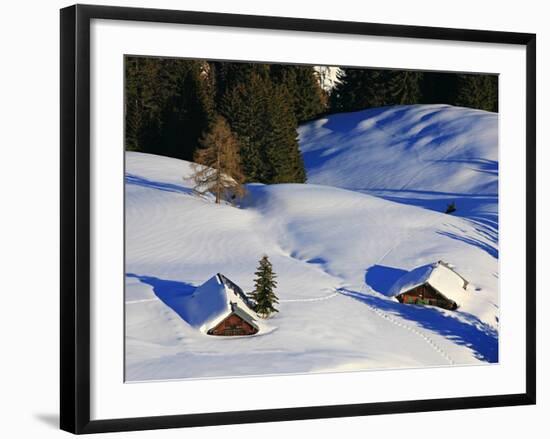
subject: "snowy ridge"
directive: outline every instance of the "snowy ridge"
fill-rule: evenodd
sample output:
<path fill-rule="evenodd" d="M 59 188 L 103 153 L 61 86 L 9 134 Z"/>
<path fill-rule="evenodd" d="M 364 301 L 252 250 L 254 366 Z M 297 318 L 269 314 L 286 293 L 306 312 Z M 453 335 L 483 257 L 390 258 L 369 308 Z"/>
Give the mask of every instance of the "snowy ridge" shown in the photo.
<path fill-rule="evenodd" d="M 498 225 L 498 114 L 479 110 L 441 105 L 410 105 L 378 108 L 351 113 L 335 114 L 300 126 L 300 145 L 308 173 L 308 182 L 345 188 L 369 193 L 395 201 L 440 211 L 444 211 L 448 202 L 456 201 L 458 209 L 456 215 L 478 220 L 491 226 L 491 234 Z"/>
<path fill-rule="evenodd" d="M 498 192 L 497 166 L 498 154 L 498 114 L 483 111 L 442 105 L 414 105 L 410 106 L 383 107 L 351 113 L 335 114 L 300 126 L 300 145 L 308 173 L 308 182 L 341 187 L 354 190 L 371 189 L 400 189 L 493 194 Z"/>

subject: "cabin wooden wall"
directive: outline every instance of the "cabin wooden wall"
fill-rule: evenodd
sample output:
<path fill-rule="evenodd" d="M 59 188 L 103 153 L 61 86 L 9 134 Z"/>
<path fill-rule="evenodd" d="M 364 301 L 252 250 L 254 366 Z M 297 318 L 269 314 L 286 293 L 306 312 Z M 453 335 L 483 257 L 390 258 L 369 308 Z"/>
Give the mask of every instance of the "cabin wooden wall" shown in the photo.
<path fill-rule="evenodd" d="M 250 335 L 254 334 L 258 332 L 258 330 L 250 324 L 237 315 L 235 314 L 231 314 L 227 317 L 215 327 L 208 331 L 208 335 L 227 336 L 233 336 Z"/>
<path fill-rule="evenodd" d="M 458 307 L 455 302 L 446 298 L 428 284 L 423 284 L 399 295 L 398 298 L 399 302 L 409 304 L 420 304 L 437 306 L 446 309 L 454 310 Z"/>

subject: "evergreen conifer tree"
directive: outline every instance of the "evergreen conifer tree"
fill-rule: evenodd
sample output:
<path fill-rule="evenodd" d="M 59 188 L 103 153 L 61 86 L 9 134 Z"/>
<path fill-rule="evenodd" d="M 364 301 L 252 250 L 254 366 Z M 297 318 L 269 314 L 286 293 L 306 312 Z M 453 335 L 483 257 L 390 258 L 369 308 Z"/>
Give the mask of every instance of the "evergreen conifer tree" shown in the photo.
<path fill-rule="evenodd" d="M 124 110 L 125 114 L 125 149 L 131 151 L 139 151 L 141 147 L 139 139 L 139 132 L 141 125 L 141 114 L 139 94 L 138 62 L 139 58 L 133 58 L 131 59 L 126 59 L 125 66 L 125 106 Z"/>
<path fill-rule="evenodd" d="M 274 291 L 277 285 L 275 273 L 273 271 L 272 265 L 267 256 L 264 255 L 259 262 L 259 265 L 256 272 L 255 287 L 254 291 L 250 295 L 255 303 L 255 311 L 260 317 L 265 318 L 278 311 L 274 306 L 278 303 L 278 299 Z"/>
<path fill-rule="evenodd" d="M 214 116 L 213 99 L 205 68 L 206 64 L 202 62 L 176 59 L 163 60 L 166 65 L 165 70 L 170 76 L 163 81 L 170 90 L 170 95 L 164 100 L 160 124 L 159 136 L 154 145 L 155 153 L 188 160 L 192 160 L 200 138 L 208 128 Z"/>
<path fill-rule="evenodd" d="M 125 146 L 127 150 L 145 151 L 147 148 L 147 138 L 150 131 L 154 130 L 158 122 L 162 99 L 160 95 L 160 90 L 156 86 L 157 83 L 155 79 L 159 76 L 161 68 L 158 59 L 139 57 L 125 57 L 125 64 Z"/>
<path fill-rule="evenodd" d="M 127 149 L 191 160 L 201 135 L 206 130 L 214 115 L 214 96 L 207 69 L 207 63 L 200 61 L 177 59 L 137 57 L 126 57 L 125 62 L 126 79 L 125 84 L 125 113 L 125 144 Z"/>
<path fill-rule="evenodd" d="M 325 106 L 326 98 L 325 93 L 321 86 L 319 79 L 313 67 L 305 66 L 279 65 L 271 65 L 271 78 L 275 85 L 283 86 L 288 90 L 290 101 L 291 109 L 298 124 L 311 119 L 325 111 Z"/>
<path fill-rule="evenodd" d="M 266 114 L 264 126 L 264 154 L 267 164 L 266 182 L 273 183 L 304 183 L 306 179 L 305 170 L 297 139 L 297 125 L 292 109 L 292 98 L 288 90 L 283 86 L 272 86 L 266 108 Z"/>
<path fill-rule="evenodd" d="M 450 203 L 447 206 L 445 213 L 448 214 L 455 212 L 457 209 L 456 210 L 456 205 L 454 201 Z"/>
<path fill-rule="evenodd" d="M 247 181 L 267 183 L 268 165 L 263 147 L 265 134 L 265 110 L 268 98 L 269 84 L 268 79 L 257 74 L 251 74 L 247 81 L 240 83 L 227 90 L 220 105 L 220 112 L 227 119 L 238 138 L 241 145 L 240 153 L 244 172 Z"/>
<path fill-rule="evenodd" d="M 446 72 L 423 72 L 421 83 L 421 104 L 447 104 L 454 105 L 456 100 L 457 82 L 457 74 Z"/>
<path fill-rule="evenodd" d="M 202 147 L 196 151 L 193 178 L 196 185 L 194 189 L 200 193 L 211 192 L 215 194 L 215 202 L 219 204 L 224 194 L 228 192 L 235 196 L 241 196 L 245 193 L 242 185 L 243 177 L 240 166 L 239 151 L 238 143 L 229 126 L 223 117 L 218 116 L 207 134 L 201 139 L 200 143 Z"/>
<path fill-rule="evenodd" d="M 421 90 L 421 84 L 423 73 L 414 71 L 402 71 L 395 70 L 388 72 L 387 93 L 384 105 L 404 105 L 419 104 L 422 97 Z"/>
<path fill-rule="evenodd" d="M 338 82 L 331 95 L 331 110 L 337 112 L 357 111 L 364 109 L 392 105 L 418 104 L 422 98 L 421 89 L 422 73 L 411 71 L 368 69 L 344 68 L 338 75 Z"/>
<path fill-rule="evenodd" d="M 248 80 L 239 83 L 227 90 L 220 105 L 220 112 L 229 122 L 233 131 L 237 134 L 241 147 L 240 153 L 243 165 L 243 170 L 247 181 L 266 183 L 294 182 L 301 183 L 305 181 L 305 171 L 297 140 L 297 126 L 292 104 L 292 99 L 288 90 L 282 85 L 275 85 L 264 70 L 249 70 L 245 64 L 244 66 L 250 73 Z"/>
<path fill-rule="evenodd" d="M 496 112 L 498 111 L 498 76 L 494 75 L 464 74 L 460 74 L 458 78 L 456 101 L 455 105 L 462 106 Z"/>
<path fill-rule="evenodd" d="M 218 111 L 222 112 L 221 104 L 226 93 L 235 87 L 242 85 L 246 85 L 251 78 L 255 75 L 263 79 L 269 78 L 269 65 L 265 64 L 253 63 L 225 62 L 211 62 L 210 65 L 214 74 L 215 80 L 215 97 Z"/>
<path fill-rule="evenodd" d="M 388 72 L 383 70 L 348 68 L 343 68 L 338 75 L 338 82 L 331 95 L 331 110 L 337 112 L 343 112 L 354 111 L 386 105 L 388 79 Z"/>

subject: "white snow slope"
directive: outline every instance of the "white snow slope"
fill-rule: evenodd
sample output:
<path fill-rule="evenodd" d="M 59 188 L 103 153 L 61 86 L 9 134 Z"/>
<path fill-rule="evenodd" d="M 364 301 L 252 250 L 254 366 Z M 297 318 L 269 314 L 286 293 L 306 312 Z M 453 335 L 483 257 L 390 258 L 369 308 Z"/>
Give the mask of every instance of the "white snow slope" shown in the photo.
<path fill-rule="evenodd" d="M 444 212 L 448 202 L 455 201 L 457 206 L 455 215 L 466 216 L 497 227 L 498 175 L 498 114 L 471 109 L 441 105 L 418 105 L 410 106 L 383 107 L 369 110 L 334 115 L 300 126 L 300 144 L 306 167 L 309 183 L 328 185 L 374 194 L 392 200 Z"/>
<path fill-rule="evenodd" d="M 139 153 L 126 152 L 126 377 L 128 381 L 348 370 L 474 364 L 498 361 L 498 287 L 496 127 L 495 114 L 444 106 L 410 106 L 336 115 L 301 127 L 301 141 L 308 173 L 308 184 L 248 185 L 248 195 L 238 207 L 214 203 L 213 198 L 193 194 L 189 162 Z M 263 254 L 268 254 L 278 276 L 279 313 L 267 321 L 269 329 L 251 337 L 213 337 L 200 332 L 185 320 L 184 298 L 216 273 L 222 272 L 248 292 L 252 289 L 255 267 Z M 442 259 L 453 264 L 458 272 L 471 282 L 468 298 L 456 312 L 425 306 L 401 305 L 388 295 L 393 282 L 410 269 Z M 458 216 L 444 214 L 433 207 L 446 199 L 441 193 L 461 194 L 469 202 L 467 210 L 457 198 Z M 387 194 L 405 185 L 408 191 L 423 191 L 421 202 Z M 377 167 L 391 171 L 391 164 L 381 151 L 385 145 L 391 152 L 394 165 L 391 177 Z M 483 164 L 495 161 L 489 173 Z"/>

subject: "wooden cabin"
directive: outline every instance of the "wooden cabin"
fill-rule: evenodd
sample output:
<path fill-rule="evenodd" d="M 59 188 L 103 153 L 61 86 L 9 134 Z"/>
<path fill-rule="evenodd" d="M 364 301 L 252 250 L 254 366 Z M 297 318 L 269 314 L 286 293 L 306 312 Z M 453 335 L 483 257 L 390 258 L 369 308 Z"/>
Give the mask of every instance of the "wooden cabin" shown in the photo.
<path fill-rule="evenodd" d="M 399 279 L 390 290 L 390 294 L 401 303 L 407 304 L 426 305 L 436 306 L 442 308 L 450 310 L 456 310 L 460 305 L 460 301 L 465 299 L 467 294 L 468 281 L 455 271 L 451 265 L 442 261 L 419 267 L 407 273 Z"/>
<path fill-rule="evenodd" d="M 208 335 L 217 336 L 240 336 L 253 335 L 259 332 L 260 326 L 256 323 L 259 319 L 254 310 L 254 304 L 239 286 L 222 274 L 218 273 L 196 289 L 194 293 L 186 299 L 185 305 L 189 323 Z"/>
<path fill-rule="evenodd" d="M 449 299 L 432 287 L 429 283 L 425 283 L 400 294 L 395 297 L 400 303 L 437 306 L 445 309 L 454 310 L 458 309 L 458 304 L 453 300 Z"/>
<path fill-rule="evenodd" d="M 233 311 L 207 332 L 208 335 L 225 336 L 237 336 L 252 335 L 257 333 L 259 329 L 250 316 L 237 307 L 233 305 Z"/>

